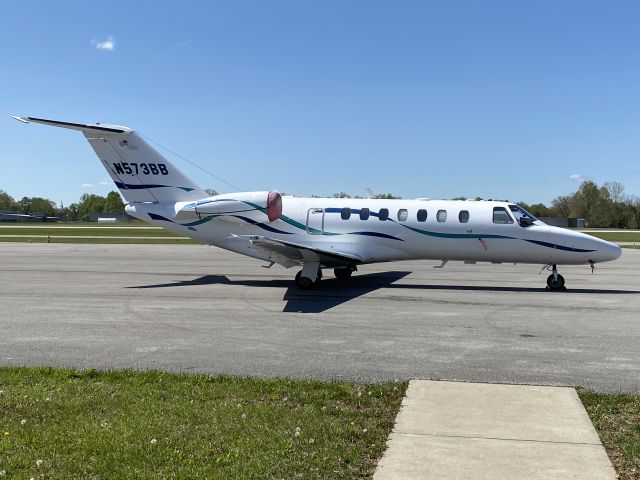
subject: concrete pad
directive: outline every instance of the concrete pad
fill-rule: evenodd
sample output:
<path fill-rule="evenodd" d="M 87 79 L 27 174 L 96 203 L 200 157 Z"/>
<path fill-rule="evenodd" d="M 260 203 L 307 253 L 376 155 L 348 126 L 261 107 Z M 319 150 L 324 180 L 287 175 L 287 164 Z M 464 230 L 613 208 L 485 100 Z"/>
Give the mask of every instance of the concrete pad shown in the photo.
<path fill-rule="evenodd" d="M 616 475 L 608 457 L 574 389 L 570 388 L 419 381 L 411 381 L 387 448 L 374 476 L 375 480 L 410 479 L 516 479 L 615 479 Z"/>
<path fill-rule="evenodd" d="M 405 433 L 507 439 L 599 444 L 600 440 L 575 390 L 569 387 L 554 387 L 452 382 L 413 381 L 396 421 L 396 430 Z"/>

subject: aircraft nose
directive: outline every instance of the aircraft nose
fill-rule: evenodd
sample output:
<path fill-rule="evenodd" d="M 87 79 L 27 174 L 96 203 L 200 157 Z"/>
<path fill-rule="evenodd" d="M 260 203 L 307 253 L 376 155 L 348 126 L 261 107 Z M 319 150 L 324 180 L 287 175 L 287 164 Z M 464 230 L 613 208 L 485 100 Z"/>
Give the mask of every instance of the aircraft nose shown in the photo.
<path fill-rule="evenodd" d="M 621 247 L 613 243 L 603 240 L 599 240 L 597 245 L 595 261 L 600 262 L 612 261 L 618 259 L 621 255 L 622 251 Z"/>

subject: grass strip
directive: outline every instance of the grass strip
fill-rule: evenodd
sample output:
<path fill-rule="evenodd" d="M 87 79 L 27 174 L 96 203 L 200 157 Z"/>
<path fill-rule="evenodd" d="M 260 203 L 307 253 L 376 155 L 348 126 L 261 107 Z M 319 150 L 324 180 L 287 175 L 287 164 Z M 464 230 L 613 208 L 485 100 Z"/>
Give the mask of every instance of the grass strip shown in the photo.
<path fill-rule="evenodd" d="M 111 228 L 53 228 L 49 229 L 39 228 L 16 227 L 14 228 L 4 228 L 0 229 L 0 235 L 45 236 L 49 234 L 56 237 L 63 236 L 131 236 L 152 237 L 154 236 L 165 237 L 169 236 L 182 237 L 181 235 L 162 228 L 158 229 L 144 229 L 133 227 Z"/>
<path fill-rule="evenodd" d="M 605 240 L 615 242 L 640 242 L 640 232 L 630 232 L 622 230 L 615 232 L 582 232 L 589 235 Z"/>
<path fill-rule="evenodd" d="M 588 392 L 579 392 L 580 397 L 599 435 L 616 470 L 619 480 L 638 480 L 640 476 L 640 393 L 625 395 L 611 395 Z"/>
<path fill-rule="evenodd" d="M 64 370 L 49 368 L 11 368 L 0 368 L 0 471 L 4 470 L 6 478 L 78 479 L 82 478 L 137 479 L 177 478 L 240 479 L 277 478 L 334 479 L 370 478 L 381 455 L 406 389 L 406 383 L 363 384 L 347 382 L 323 382 L 306 380 L 233 378 L 225 376 L 181 375 L 159 372 L 118 371 L 114 372 Z"/>
<path fill-rule="evenodd" d="M 34 243 L 56 243 L 77 244 L 175 244 L 201 244 L 201 242 L 185 237 L 176 237 L 175 239 L 133 238 L 112 238 L 106 237 L 76 238 L 54 237 L 48 242 L 47 238 L 37 237 L 6 238 L 0 238 L 0 243 L 5 242 Z"/>

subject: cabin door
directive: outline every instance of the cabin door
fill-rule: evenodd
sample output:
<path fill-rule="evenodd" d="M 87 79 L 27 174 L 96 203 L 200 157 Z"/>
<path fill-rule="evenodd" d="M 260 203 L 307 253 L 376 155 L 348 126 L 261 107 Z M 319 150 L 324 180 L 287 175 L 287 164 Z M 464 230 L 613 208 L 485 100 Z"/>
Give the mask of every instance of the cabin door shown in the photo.
<path fill-rule="evenodd" d="M 323 208 L 310 208 L 307 213 L 307 220 L 306 227 L 307 233 L 314 235 L 319 235 L 323 234 L 324 230 L 325 212 Z"/>

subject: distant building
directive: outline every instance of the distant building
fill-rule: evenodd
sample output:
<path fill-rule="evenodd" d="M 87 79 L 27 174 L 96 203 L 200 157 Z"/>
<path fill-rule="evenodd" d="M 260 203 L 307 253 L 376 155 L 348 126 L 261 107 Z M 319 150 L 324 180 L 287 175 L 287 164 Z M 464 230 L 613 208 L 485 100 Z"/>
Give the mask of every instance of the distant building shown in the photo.
<path fill-rule="evenodd" d="M 15 223 L 19 222 L 23 223 L 28 222 L 55 222 L 61 219 L 58 217 L 49 217 L 42 213 L 24 214 L 14 211 L 2 210 L 0 213 L 0 222 L 8 222 Z"/>
<path fill-rule="evenodd" d="M 566 217 L 540 217 L 540 220 L 549 225 L 554 226 L 566 228 L 585 228 L 585 219 L 580 218 Z"/>
<path fill-rule="evenodd" d="M 99 213 L 92 213 L 90 216 L 90 222 L 107 223 L 113 223 L 128 222 L 132 217 L 126 214 Z"/>

